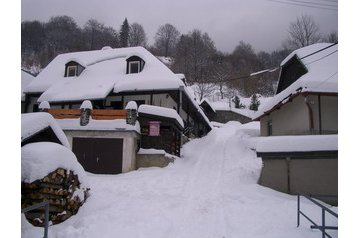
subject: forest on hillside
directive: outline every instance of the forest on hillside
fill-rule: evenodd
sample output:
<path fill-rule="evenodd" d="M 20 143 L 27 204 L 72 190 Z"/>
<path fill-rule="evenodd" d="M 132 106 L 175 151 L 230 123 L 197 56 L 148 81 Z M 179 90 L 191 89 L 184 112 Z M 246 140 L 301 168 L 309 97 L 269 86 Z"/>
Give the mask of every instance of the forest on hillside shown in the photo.
<path fill-rule="evenodd" d="M 51 60 L 59 54 L 78 51 L 98 50 L 108 45 L 113 48 L 143 46 L 156 56 L 170 57 L 172 63 L 167 65 L 173 72 L 185 74 L 188 85 L 195 84 L 200 98 L 203 98 L 215 90 L 219 91 L 222 97 L 230 93 L 229 89 L 235 89 L 243 96 L 250 96 L 256 93 L 266 96 L 274 94 L 279 71 L 277 68 L 281 62 L 292 50 L 318 42 L 338 42 L 338 32 L 332 32 L 328 34 L 322 34 L 311 16 L 303 15 L 287 26 L 288 33 L 287 39 L 283 39 L 281 48 L 272 52 L 256 51 L 249 42 L 239 41 L 232 53 L 224 53 L 217 49 L 209 34 L 197 28 L 185 33 L 179 32 L 176 27 L 168 23 L 158 26 L 153 45 L 149 45 L 145 30 L 141 24 L 136 22 L 130 23 L 126 18 L 117 30 L 93 19 L 88 20 L 83 27 L 78 26 L 74 19 L 68 16 L 54 16 L 48 22 L 32 21 L 22 21 L 21 26 L 21 65 L 23 69 L 35 75 L 39 73 Z"/>

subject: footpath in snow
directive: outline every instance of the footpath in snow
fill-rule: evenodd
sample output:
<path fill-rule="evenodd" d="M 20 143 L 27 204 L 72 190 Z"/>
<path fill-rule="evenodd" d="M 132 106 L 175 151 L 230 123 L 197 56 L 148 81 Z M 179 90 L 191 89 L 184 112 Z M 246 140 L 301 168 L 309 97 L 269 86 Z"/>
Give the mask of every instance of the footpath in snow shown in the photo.
<path fill-rule="evenodd" d="M 204 138 L 194 140 L 186 144 L 183 149 L 183 158 L 165 168 L 150 168 L 119 175 L 97 175 L 89 174 L 87 183 L 91 190 L 91 196 L 75 216 L 58 225 L 49 227 L 49 237 L 79 238 L 117 237 L 196 238 L 216 238 L 243 237 L 247 238 L 276 237 L 303 237 L 307 238 L 322 237 L 320 232 L 309 228 L 309 223 L 302 219 L 300 228 L 296 228 L 296 214 L 297 204 L 296 197 L 274 191 L 257 184 L 262 164 L 261 160 L 257 158 L 255 152 L 248 147 L 256 140 L 250 135 L 245 133 L 244 126 L 236 122 L 229 122 L 219 129 L 215 128 Z M 22 237 L 41 237 L 44 229 L 33 227 L 22 217 Z M 316 220 L 320 221 L 320 209 L 303 200 L 302 209 Z M 333 222 L 327 216 L 327 224 L 332 225 L 338 225 Z M 336 231 L 332 237 L 338 236 Z"/>

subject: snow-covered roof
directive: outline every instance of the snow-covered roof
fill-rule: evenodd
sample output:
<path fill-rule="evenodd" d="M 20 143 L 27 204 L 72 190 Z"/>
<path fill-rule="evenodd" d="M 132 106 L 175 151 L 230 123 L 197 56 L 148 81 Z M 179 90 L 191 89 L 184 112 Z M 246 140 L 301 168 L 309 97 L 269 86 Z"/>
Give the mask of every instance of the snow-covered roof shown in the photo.
<path fill-rule="evenodd" d="M 30 183 L 38 179 L 41 179 L 58 168 L 62 168 L 67 170 L 71 170 L 79 176 L 79 180 L 83 186 L 86 182 L 86 176 L 85 172 L 83 168 L 78 162 L 75 155 L 70 149 L 58 144 L 49 142 L 37 142 L 35 143 L 31 143 L 26 145 L 21 148 L 21 181 L 25 182 Z"/>
<path fill-rule="evenodd" d="M 35 80 L 26 87 L 24 93 L 42 93 L 38 101 L 47 101 L 51 102 L 83 100 L 90 99 L 100 99 L 105 98 L 111 91 L 117 92 L 166 89 L 177 89 L 184 84 L 170 69 L 148 51 L 142 47 L 132 47 L 128 48 L 124 48 L 89 51 L 69 53 L 59 55 L 37 76 Z M 139 73 L 133 74 L 126 74 L 126 70 L 127 64 L 126 59 L 132 56 L 137 56 L 143 59 L 145 63 L 143 70 Z M 65 64 L 71 61 L 74 61 L 80 64 L 85 68 L 79 76 L 69 77 L 65 77 Z"/>
<path fill-rule="evenodd" d="M 322 151 L 338 151 L 338 135 L 296 135 L 294 136 L 279 136 L 261 137 L 257 143 L 256 151 L 261 153 L 266 152 L 299 152 Z"/>
<path fill-rule="evenodd" d="M 252 116 L 254 113 L 255 112 L 247 108 L 249 107 L 247 105 L 246 108 L 242 109 L 236 108 L 235 107 L 233 102 L 231 106 L 228 102 L 220 101 L 222 102 L 212 102 L 211 104 L 212 108 L 216 111 L 230 111 L 235 113 L 238 114 L 248 117 L 248 118 L 252 118 Z"/>
<path fill-rule="evenodd" d="M 207 103 L 210 108 L 215 112 L 216 112 L 215 108 L 214 108 L 209 100 L 205 98 L 203 98 L 200 103 L 201 106 L 204 102 Z"/>
<path fill-rule="evenodd" d="M 21 99 L 22 101 L 25 100 L 25 94 L 23 92 L 24 88 L 29 84 L 35 79 L 35 77 L 29 73 L 23 70 L 21 70 Z"/>
<path fill-rule="evenodd" d="M 55 119 L 48 113 L 42 112 L 39 112 L 35 113 L 29 113 L 21 114 L 21 141 L 23 141 L 28 138 L 49 127 L 50 127 L 62 144 L 64 146 L 68 148 L 70 148 L 69 142 L 68 142 L 67 138 L 61 128 L 57 123 Z"/>
<path fill-rule="evenodd" d="M 281 66 L 283 66 L 290 59 L 297 56 L 307 69 L 307 73 L 303 75 L 288 87 L 284 90 L 277 94 L 268 102 L 261 106 L 254 116 L 257 119 L 280 103 L 284 103 L 294 96 L 300 93 L 338 93 L 338 44 L 318 43 L 294 51 L 282 61 Z"/>
<path fill-rule="evenodd" d="M 140 133 L 140 126 L 138 121 L 137 120 L 135 125 L 133 125 L 127 124 L 125 119 L 103 120 L 95 120 L 91 118 L 90 119 L 88 124 L 84 126 L 80 126 L 80 120 L 79 118 L 77 119 L 57 119 L 57 122 L 62 129 L 65 130 L 82 130 L 111 131 L 134 131 Z"/>
<path fill-rule="evenodd" d="M 182 119 L 179 115 L 174 109 L 156 106 L 142 104 L 142 105 L 139 106 L 138 111 L 140 113 L 150 114 L 153 115 L 160 116 L 168 118 L 175 119 L 183 129 L 184 127 L 184 123 Z"/>

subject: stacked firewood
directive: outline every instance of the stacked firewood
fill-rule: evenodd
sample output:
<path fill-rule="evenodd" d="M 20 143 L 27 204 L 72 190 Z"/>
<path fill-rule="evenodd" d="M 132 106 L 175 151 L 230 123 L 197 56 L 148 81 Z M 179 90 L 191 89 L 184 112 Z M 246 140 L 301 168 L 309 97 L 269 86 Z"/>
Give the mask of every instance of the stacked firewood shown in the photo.
<path fill-rule="evenodd" d="M 50 206 L 49 211 L 49 219 L 54 225 L 62 222 L 78 212 L 80 206 L 84 203 L 88 196 L 88 188 L 81 188 L 81 185 L 77 175 L 70 171 L 61 168 L 60 167 L 43 178 L 30 183 L 22 182 L 21 187 L 22 192 L 21 201 L 21 207 L 24 208 L 37 204 L 43 201 L 48 201 Z M 43 226 L 45 219 L 45 208 L 43 207 L 25 213 L 27 220 L 32 224 L 36 226 Z"/>

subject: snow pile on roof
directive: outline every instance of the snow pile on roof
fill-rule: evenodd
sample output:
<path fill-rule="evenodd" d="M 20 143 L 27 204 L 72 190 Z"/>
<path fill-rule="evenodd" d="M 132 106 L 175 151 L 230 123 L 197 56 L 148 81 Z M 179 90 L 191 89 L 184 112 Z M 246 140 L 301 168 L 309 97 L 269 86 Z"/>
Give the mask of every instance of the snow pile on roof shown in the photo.
<path fill-rule="evenodd" d="M 169 57 L 161 56 L 157 56 L 158 59 L 163 63 L 168 66 L 171 66 L 172 65 L 174 61 L 173 58 Z"/>
<path fill-rule="evenodd" d="M 256 150 L 259 152 L 299 152 L 322 151 L 338 151 L 338 135 L 304 135 L 298 136 L 279 136 L 261 137 L 258 142 Z"/>
<path fill-rule="evenodd" d="M 127 124 L 125 119 L 103 120 L 95 120 L 91 118 L 90 119 L 88 124 L 84 126 L 80 126 L 80 120 L 79 118 L 77 119 L 57 119 L 57 122 L 62 129 L 65 130 L 90 130 L 111 131 L 135 131 L 139 133 L 140 133 L 140 125 L 138 121 L 137 120 L 135 125 L 133 125 Z"/>
<path fill-rule="evenodd" d="M 138 110 L 138 107 L 136 102 L 134 101 L 129 101 L 126 106 L 125 109 L 128 110 Z"/>
<path fill-rule="evenodd" d="M 184 85 L 182 81 L 177 78 L 173 72 L 169 69 L 159 60 L 148 51 L 142 47 L 131 47 L 129 48 L 122 48 L 80 52 L 68 53 L 59 55 L 36 77 L 36 81 L 33 82 L 26 87 L 25 92 L 30 93 L 43 93 L 38 100 L 40 102 L 45 100 L 51 102 L 92 99 L 101 99 L 106 97 L 112 90 L 115 92 L 160 89 L 172 89 L 179 88 L 179 86 Z M 132 56 L 137 56 L 146 61 L 142 72 L 135 74 L 126 74 L 127 59 Z M 65 77 L 65 66 L 69 61 L 74 61 L 80 64 L 85 68 L 79 76 L 73 77 Z"/>
<path fill-rule="evenodd" d="M 28 85 L 35 79 L 35 77 L 29 73 L 23 70 L 21 70 L 21 100 L 24 101 L 25 99 L 25 94 L 23 93 L 24 89 Z"/>
<path fill-rule="evenodd" d="M 67 138 L 62 130 L 55 120 L 49 113 L 42 112 L 38 112 L 36 113 L 31 113 L 21 114 L 21 141 L 23 141 L 28 138 L 34 135 L 47 128 L 47 127 L 51 127 L 51 128 L 55 134 L 62 144 L 64 146 L 68 148 L 70 148 L 69 142 L 68 142 Z"/>
<path fill-rule="evenodd" d="M 179 124 L 182 128 L 184 128 L 184 124 L 183 120 L 179 115 L 174 109 L 156 106 L 142 104 L 142 105 L 139 106 L 138 111 L 140 113 L 155 115 L 164 117 L 169 118 L 175 119 Z"/>
<path fill-rule="evenodd" d="M 80 107 L 80 109 L 88 109 L 92 110 L 93 108 L 91 101 L 87 100 L 86 100 L 84 101 L 83 101 Z"/>
<path fill-rule="evenodd" d="M 290 59 L 296 55 L 307 68 L 308 72 L 302 76 L 283 91 L 273 97 L 273 99 L 263 105 L 255 115 L 255 119 L 261 116 L 278 104 L 291 97 L 299 93 L 304 92 L 338 93 L 338 45 L 334 45 L 327 43 L 318 43 L 294 51 L 282 61 L 281 66 L 285 64 Z M 331 45 L 333 45 L 327 49 L 323 49 Z M 316 52 L 320 50 L 323 51 Z"/>
<path fill-rule="evenodd" d="M 30 143 L 26 145 L 21 148 L 21 181 L 28 183 L 30 183 L 38 179 L 41 179 L 58 168 L 75 171 L 73 172 L 78 175 L 79 180 L 82 184 L 86 182 L 86 176 L 85 172 L 83 168 L 78 162 L 76 157 L 71 150 L 63 146 L 56 143 L 46 142 L 39 142 L 35 143 Z"/>

